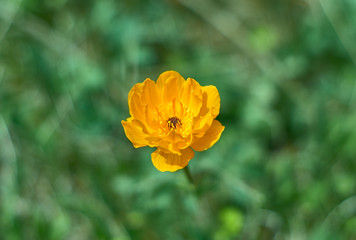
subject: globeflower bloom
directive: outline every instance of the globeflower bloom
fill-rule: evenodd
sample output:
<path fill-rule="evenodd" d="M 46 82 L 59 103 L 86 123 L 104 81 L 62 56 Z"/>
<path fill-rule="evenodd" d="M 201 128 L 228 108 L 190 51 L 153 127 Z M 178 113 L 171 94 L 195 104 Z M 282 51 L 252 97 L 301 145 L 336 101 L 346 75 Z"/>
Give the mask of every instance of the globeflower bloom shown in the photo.
<path fill-rule="evenodd" d="M 194 151 L 203 151 L 213 146 L 219 139 L 224 128 L 219 121 L 215 120 L 220 111 L 220 96 L 215 86 L 201 86 L 198 82 L 191 78 L 185 79 L 178 73 L 174 71 L 166 71 L 159 76 L 157 83 L 148 78 L 142 83 L 135 84 L 129 93 L 128 98 L 129 111 L 131 116 L 126 121 L 122 121 L 123 128 L 127 137 L 132 143 L 135 148 L 147 146 L 158 148 L 151 155 L 153 164 L 160 172 L 169 171 L 173 172 L 185 167 L 194 156 Z"/>

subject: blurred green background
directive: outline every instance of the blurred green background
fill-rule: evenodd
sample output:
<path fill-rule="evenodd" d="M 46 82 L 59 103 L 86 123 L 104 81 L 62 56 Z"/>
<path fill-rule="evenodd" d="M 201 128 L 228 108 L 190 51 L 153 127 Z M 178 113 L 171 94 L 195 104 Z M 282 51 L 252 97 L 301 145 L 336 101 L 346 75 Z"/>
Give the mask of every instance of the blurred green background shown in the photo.
<path fill-rule="evenodd" d="M 119 240 L 142 239 L 215 239 L 291 239 L 295 240 L 356 239 L 356 83 L 356 1 L 352 0 L 165 0 L 161 1 L 149 0 L 50 0 L 0 0 L 0 239 L 10 240 L 21 239 L 110 239 Z M 183 171 L 160 173 L 151 163 L 151 148 L 134 149 L 124 134 L 120 121 L 129 117 L 127 95 L 132 86 L 148 77 L 154 80 L 165 70 L 176 70 L 186 78 L 193 77 L 202 85 L 216 85 L 221 95 L 221 110 L 218 119 L 226 127 L 219 142 L 209 150 L 197 153 L 189 165 L 196 185 L 195 189 L 186 179 Z"/>

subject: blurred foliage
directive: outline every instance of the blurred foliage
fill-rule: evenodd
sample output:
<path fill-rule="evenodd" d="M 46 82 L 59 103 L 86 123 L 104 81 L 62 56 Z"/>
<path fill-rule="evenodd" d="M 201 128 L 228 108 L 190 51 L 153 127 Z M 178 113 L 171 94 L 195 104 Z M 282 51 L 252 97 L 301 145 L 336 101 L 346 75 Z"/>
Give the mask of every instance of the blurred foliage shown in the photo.
<path fill-rule="evenodd" d="M 118 240 L 141 239 L 334 239 L 356 239 L 356 110 L 356 47 L 356 2 L 352 0 L 266 0 L 203 0 L 102 0 L 98 1 L 60 0 L 45 1 L 33 0 L 0 0 L 0 239 L 113 239 Z M 132 86 L 148 77 L 155 80 L 160 73 L 170 69 L 178 71 L 185 77 L 193 77 L 203 85 L 216 85 L 221 95 L 221 111 L 218 118 L 226 127 L 220 141 L 210 150 L 198 153 L 189 165 L 197 187 L 190 186 L 182 171 L 161 174 L 153 166 L 150 159 L 151 148 L 135 149 L 125 136 L 120 122 L 128 117 L 127 95 Z"/>

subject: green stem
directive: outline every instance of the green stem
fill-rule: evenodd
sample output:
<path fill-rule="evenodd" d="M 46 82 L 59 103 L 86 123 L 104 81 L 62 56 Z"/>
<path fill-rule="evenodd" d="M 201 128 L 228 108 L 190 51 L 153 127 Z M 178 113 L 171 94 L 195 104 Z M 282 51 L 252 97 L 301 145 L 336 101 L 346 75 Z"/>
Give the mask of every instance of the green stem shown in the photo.
<path fill-rule="evenodd" d="M 188 165 L 184 168 L 183 169 L 185 174 L 187 178 L 191 184 L 195 185 L 194 182 L 194 181 L 188 167 Z"/>

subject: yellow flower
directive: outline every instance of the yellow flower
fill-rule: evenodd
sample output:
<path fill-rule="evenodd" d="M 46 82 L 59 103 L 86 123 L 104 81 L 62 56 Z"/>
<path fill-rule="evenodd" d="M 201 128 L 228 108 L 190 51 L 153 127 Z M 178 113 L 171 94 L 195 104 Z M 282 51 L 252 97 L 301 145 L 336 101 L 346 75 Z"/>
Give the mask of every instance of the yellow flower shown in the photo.
<path fill-rule="evenodd" d="M 126 136 L 133 144 L 135 148 L 147 146 L 158 148 L 151 155 L 153 164 L 159 171 L 169 171 L 173 172 L 185 167 L 194 156 L 194 151 L 202 151 L 207 149 L 214 145 L 219 139 L 224 128 L 219 121 L 214 120 L 219 113 L 220 107 L 220 96 L 215 86 L 200 86 L 198 82 L 191 78 L 185 79 L 178 73 L 174 71 L 166 71 L 160 75 L 156 83 L 148 78 L 142 83 L 136 83 L 129 93 L 128 100 L 129 108 L 131 117 L 122 122 Z"/>

